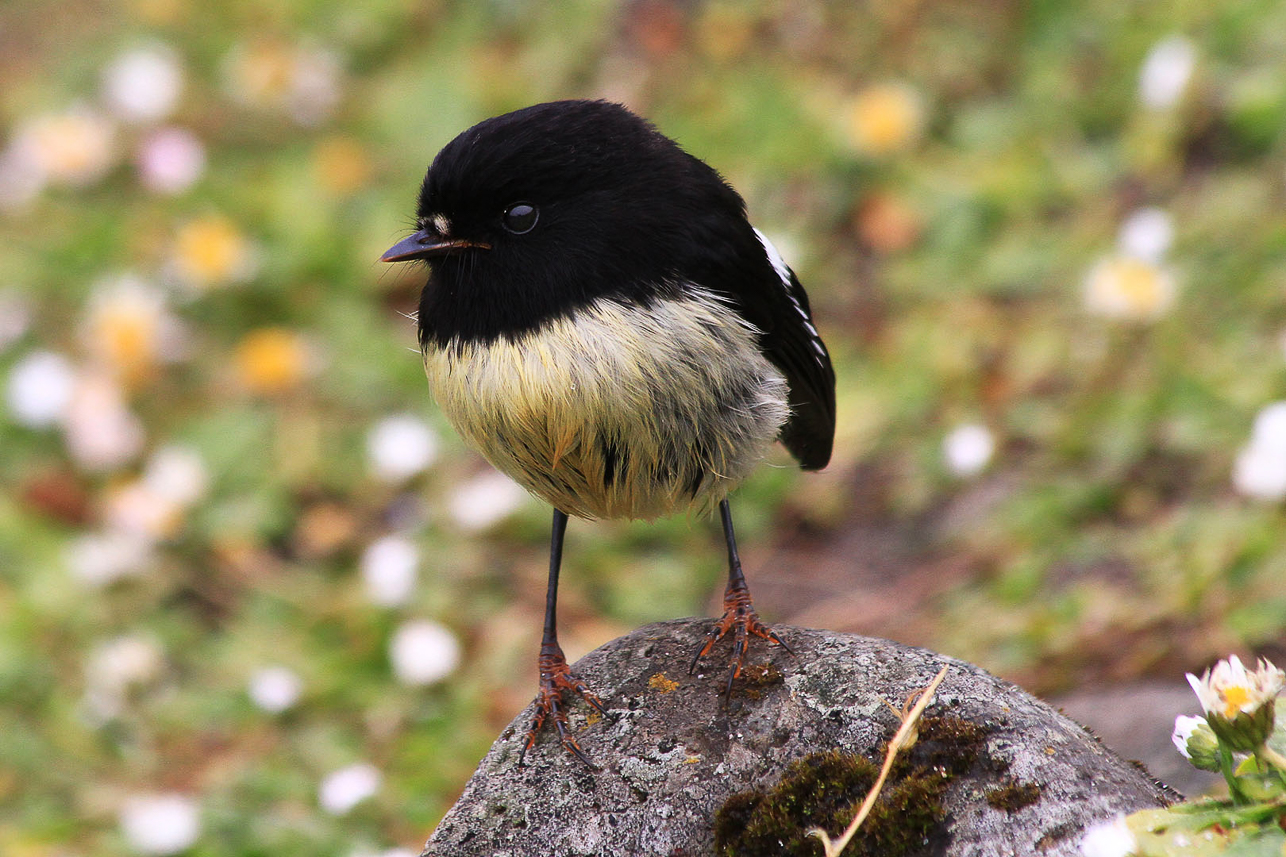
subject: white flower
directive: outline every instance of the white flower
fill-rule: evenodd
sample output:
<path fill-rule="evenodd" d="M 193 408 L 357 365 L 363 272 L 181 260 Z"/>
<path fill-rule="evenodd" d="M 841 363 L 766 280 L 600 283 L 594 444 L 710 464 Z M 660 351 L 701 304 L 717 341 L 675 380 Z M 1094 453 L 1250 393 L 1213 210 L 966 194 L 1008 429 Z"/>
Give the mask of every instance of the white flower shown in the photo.
<path fill-rule="evenodd" d="M 1186 675 L 1206 714 L 1215 714 L 1232 721 L 1239 713 L 1253 713 L 1276 698 L 1286 684 L 1286 673 L 1265 659 L 1260 659 L 1255 670 L 1247 670 L 1236 655 L 1220 661 L 1199 679 L 1193 674 Z"/>
<path fill-rule="evenodd" d="M 407 539 L 397 536 L 385 536 L 370 544 L 361 557 L 360 566 L 369 599 L 379 606 L 394 607 L 405 603 L 412 595 L 415 585 L 420 557 L 417 547 Z"/>
<path fill-rule="evenodd" d="M 1195 47 L 1186 37 L 1173 35 L 1158 42 L 1148 53 L 1141 68 L 1139 82 L 1139 96 L 1144 105 L 1152 109 L 1163 110 L 1175 106 L 1184 94 L 1195 66 Z"/>
<path fill-rule="evenodd" d="M 390 643 L 390 657 L 395 675 L 403 683 L 409 685 L 428 685 L 439 681 L 451 674 L 458 666 L 461 655 L 459 643 L 450 631 L 437 623 L 425 620 L 418 620 L 405 623 L 397 629 Z"/>
<path fill-rule="evenodd" d="M 371 466 L 377 476 L 386 482 L 399 483 L 423 471 L 437 459 L 440 441 L 432 428 L 420 418 L 407 414 L 386 417 L 372 428 L 367 439 L 367 451 Z"/>
<path fill-rule="evenodd" d="M 1172 306 L 1178 291 L 1173 275 L 1166 269 L 1134 257 L 1117 256 L 1103 259 L 1092 268 L 1085 283 L 1085 304 L 1090 311 L 1112 318 L 1135 321 L 1149 321 L 1161 316 Z"/>
<path fill-rule="evenodd" d="M 130 533 L 113 530 L 84 534 L 74 538 L 66 548 L 65 559 L 72 577 L 89 586 L 98 587 L 106 586 L 122 578 L 142 573 L 153 559 L 151 540 Z"/>
<path fill-rule="evenodd" d="M 142 477 L 143 483 L 153 494 L 184 507 L 190 506 L 204 495 L 208 487 L 209 478 L 203 459 L 197 451 L 189 447 L 178 445 L 167 445 L 156 450 L 148 461 Z"/>
<path fill-rule="evenodd" d="M 1190 673 L 1187 678 L 1202 705 L 1207 723 L 1222 746 L 1237 752 L 1258 752 L 1274 729 L 1276 698 L 1286 684 L 1286 673 L 1261 658 L 1255 670 L 1246 670 L 1236 655 L 1219 662 L 1199 679 Z"/>
<path fill-rule="evenodd" d="M 1172 733 L 1172 741 L 1181 754 L 1198 769 L 1217 772 L 1220 768 L 1218 740 L 1206 717 L 1194 717 L 1181 715 L 1176 717 L 1174 729 Z"/>
<path fill-rule="evenodd" d="M 1119 815 L 1110 822 L 1101 822 L 1087 829 L 1081 843 L 1081 852 L 1084 857 L 1128 857 L 1139 847 L 1135 836 L 1128 828 L 1124 815 Z"/>
<path fill-rule="evenodd" d="M 496 524 L 517 510 L 526 497 L 526 493 L 522 487 L 497 471 L 486 471 L 457 488 L 448 501 L 448 512 L 459 527 L 471 531 L 482 531 Z"/>
<path fill-rule="evenodd" d="M 88 470 L 110 470 L 126 463 L 138 454 L 144 444 L 144 432 L 141 422 L 127 407 L 122 392 L 115 382 L 102 374 L 85 375 L 76 386 L 64 422 L 68 450 L 79 465 Z"/>
<path fill-rule="evenodd" d="M 119 55 L 105 70 L 103 76 L 104 98 L 119 117 L 127 121 L 150 122 L 162 119 L 170 114 L 176 105 L 183 85 L 183 73 L 176 53 L 165 44 L 155 43 L 144 47 L 134 48 Z"/>
<path fill-rule="evenodd" d="M 7 388 L 7 403 L 15 421 L 30 428 L 43 428 L 62 422 L 68 411 L 76 384 L 76 373 L 68 359 L 57 353 L 46 351 L 35 351 L 16 362 L 10 373 Z"/>
<path fill-rule="evenodd" d="M 353 809 L 356 805 L 374 795 L 379 789 L 382 778 L 380 772 L 371 764 L 357 764 L 334 771 L 324 778 L 319 788 L 319 801 L 323 809 L 333 815 L 344 815 Z"/>
<path fill-rule="evenodd" d="M 135 156 L 135 162 L 143 185 L 153 192 L 172 195 L 181 193 L 191 187 L 203 175 L 206 164 L 206 154 L 204 145 L 194 134 L 184 128 L 168 127 L 155 130 L 144 138 Z"/>
<path fill-rule="evenodd" d="M 132 847 L 141 854 L 162 857 L 185 851 L 195 843 L 200 832 L 199 805 L 192 799 L 180 793 L 131 796 L 124 804 L 119 815 L 120 828 Z"/>
<path fill-rule="evenodd" d="M 1239 452 L 1235 461 L 1232 477 L 1234 487 L 1244 495 L 1258 499 L 1274 501 L 1286 498 L 1286 401 L 1278 401 L 1265 406 L 1255 418 L 1249 443 Z"/>
<path fill-rule="evenodd" d="M 302 679 L 293 671 L 283 666 L 270 666 L 256 670 L 250 677 L 248 691 L 250 698 L 259 708 L 270 713 L 280 713 L 294 706 L 302 693 L 303 685 Z"/>
<path fill-rule="evenodd" d="M 260 247 L 245 234 L 239 225 L 228 218 L 218 214 L 206 214 L 187 221 L 177 229 L 167 265 L 169 275 L 179 284 L 197 292 L 250 280 L 257 274 L 261 261 Z"/>
<path fill-rule="evenodd" d="M 1252 443 L 1241 450 L 1235 459 L 1232 477 L 1234 487 L 1242 494 L 1255 499 L 1270 501 L 1286 499 L 1286 454 L 1265 444 Z"/>
<path fill-rule="evenodd" d="M 78 104 L 63 113 L 41 115 L 26 122 L 19 128 L 13 144 L 16 148 L 13 155 L 24 164 L 23 169 L 33 171 L 44 182 L 72 187 L 84 187 L 101 179 L 111 167 L 115 159 L 115 127 L 105 116 Z"/>
<path fill-rule="evenodd" d="M 124 635 L 97 645 L 87 658 L 85 669 L 85 692 L 82 705 L 85 718 L 92 726 L 100 727 L 119 717 L 124 710 L 128 695 L 134 688 L 152 683 L 161 676 L 164 665 L 164 655 L 158 643 L 149 635 L 136 633 Z"/>
<path fill-rule="evenodd" d="M 163 654 L 159 645 L 151 636 L 130 633 L 99 644 L 90 655 L 86 668 L 87 683 L 91 688 L 110 693 L 124 693 L 132 687 L 150 682 L 159 676 L 163 666 Z"/>
<path fill-rule="evenodd" d="M 1176 717 L 1172 738 L 1172 741 L 1181 754 L 1188 759 L 1192 759 L 1188 746 L 1188 742 L 1196 730 L 1206 723 L 1205 718 L 1185 715 L 1180 715 Z"/>
<path fill-rule="evenodd" d="M 1172 219 L 1166 211 L 1155 207 L 1145 207 L 1132 212 L 1123 223 L 1118 234 L 1118 246 L 1122 254 L 1154 264 L 1159 263 L 1169 248 L 1173 240 L 1174 230 Z"/>
<path fill-rule="evenodd" d="M 995 444 L 992 434 L 985 426 L 977 424 L 965 424 L 956 428 L 945 437 L 943 444 L 943 455 L 949 470 L 956 476 L 967 477 L 975 475 L 985 468 L 994 454 Z"/>
<path fill-rule="evenodd" d="M 1251 442 L 1286 452 L 1286 401 L 1276 401 L 1262 408 L 1255 418 L 1252 429 Z"/>

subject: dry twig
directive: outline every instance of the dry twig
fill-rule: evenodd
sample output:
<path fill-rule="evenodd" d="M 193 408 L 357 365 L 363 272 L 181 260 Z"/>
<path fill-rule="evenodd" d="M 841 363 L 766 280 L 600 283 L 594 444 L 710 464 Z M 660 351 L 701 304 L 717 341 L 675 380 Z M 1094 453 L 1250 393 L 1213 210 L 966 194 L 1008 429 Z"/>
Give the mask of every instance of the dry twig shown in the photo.
<path fill-rule="evenodd" d="M 901 713 L 902 725 L 889 743 L 884 764 L 877 779 L 851 823 L 838 840 L 832 840 L 826 832 L 818 827 L 807 832 L 822 841 L 826 857 L 838 857 L 851 840 L 870 812 L 880 793 L 897 755 L 901 750 L 914 744 L 918 735 L 917 726 L 920 718 L 949 669 L 945 666 L 919 694 L 919 698 L 909 712 Z"/>

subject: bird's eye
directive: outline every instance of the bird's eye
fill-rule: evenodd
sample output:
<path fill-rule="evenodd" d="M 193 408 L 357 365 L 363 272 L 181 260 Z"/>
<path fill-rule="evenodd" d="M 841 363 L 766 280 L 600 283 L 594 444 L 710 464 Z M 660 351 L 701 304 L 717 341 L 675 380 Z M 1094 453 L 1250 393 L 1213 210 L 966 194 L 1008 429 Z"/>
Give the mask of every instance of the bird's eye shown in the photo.
<path fill-rule="evenodd" d="M 508 207 L 503 214 L 502 222 L 505 229 L 514 234 L 523 234 L 532 230 L 536 225 L 539 214 L 535 207 L 526 203 L 517 203 Z"/>

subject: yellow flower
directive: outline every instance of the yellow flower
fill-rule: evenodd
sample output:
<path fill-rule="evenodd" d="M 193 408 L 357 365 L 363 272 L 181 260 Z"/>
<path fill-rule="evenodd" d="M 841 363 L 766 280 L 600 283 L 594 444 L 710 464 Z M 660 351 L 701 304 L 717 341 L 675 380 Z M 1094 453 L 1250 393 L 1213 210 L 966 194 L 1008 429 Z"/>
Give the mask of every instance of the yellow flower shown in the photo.
<path fill-rule="evenodd" d="M 315 149 L 312 165 L 315 179 L 320 186 L 335 196 L 344 196 L 354 193 L 368 183 L 371 173 L 371 162 L 365 150 L 354 138 L 338 135 L 332 135 L 322 140 Z"/>
<path fill-rule="evenodd" d="M 264 39 L 248 45 L 241 45 L 230 54 L 226 61 L 225 73 L 230 90 L 235 97 L 247 104 L 260 107 L 272 107 L 284 102 L 291 88 L 295 65 L 294 51 L 287 45 L 279 41 Z"/>
<path fill-rule="evenodd" d="M 869 86 L 857 94 L 848 105 L 846 129 L 849 142 L 860 153 L 873 156 L 885 156 L 908 148 L 920 139 L 926 118 L 925 104 L 919 92 L 908 84 L 897 82 L 887 82 Z"/>
<path fill-rule="evenodd" d="M 1153 263 L 1129 256 L 1117 256 L 1101 260 L 1091 271 L 1085 283 L 1085 304 L 1090 311 L 1113 318 L 1137 321 L 1152 320 L 1164 314 L 1173 304 L 1177 290 L 1175 279 L 1169 271 Z"/>
<path fill-rule="evenodd" d="M 1273 728 L 1275 716 L 1275 699 L 1286 684 L 1286 674 L 1265 659 L 1260 659 L 1255 670 L 1247 670 L 1236 655 L 1219 662 L 1199 679 L 1188 673 L 1187 678 L 1202 706 L 1208 723 L 1219 739 L 1235 751 L 1250 752 L 1261 747 Z"/>
<path fill-rule="evenodd" d="M 91 354 L 128 384 L 136 384 L 148 378 L 160 360 L 173 356 L 172 349 L 179 332 L 177 320 L 167 312 L 162 294 L 133 275 L 126 274 L 100 284 L 91 297 L 84 326 L 84 339 Z"/>
<path fill-rule="evenodd" d="M 252 243 L 231 220 L 220 215 L 208 215 L 188 222 L 180 227 L 175 240 L 173 252 L 173 263 L 176 274 L 187 283 L 201 289 L 249 279 L 255 272 L 257 265 L 256 253 Z"/>
<path fill-rule="evenodd" d="M 313 367 L 312 351 L 302 334 L 282 328 L 272 327 L 253 331 L 243 338 L 236 350 L 235 363 L 241 384 L 253 393 L 269 395 L 285 392 L 297 386 L 310 374 Z"/>

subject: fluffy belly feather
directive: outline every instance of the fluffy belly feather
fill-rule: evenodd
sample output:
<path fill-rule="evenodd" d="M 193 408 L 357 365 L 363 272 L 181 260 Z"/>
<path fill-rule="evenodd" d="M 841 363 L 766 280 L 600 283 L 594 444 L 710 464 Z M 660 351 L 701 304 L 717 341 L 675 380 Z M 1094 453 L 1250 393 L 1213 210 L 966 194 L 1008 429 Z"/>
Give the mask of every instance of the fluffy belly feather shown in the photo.
<path fill-rule="evenodd" d="M 431 390 L 455 430 L 496 467 L 559 510 L 586 518 L 650 518 L 684 509 L 706 510 L 714 505 L 762 458 L 788 416 L 786 379 L 759 353 L 756 331 L 707 294 L 676 300 L 656 301 L 646 309 L 604 299 L 515 340 L 500 339 L 488 344 L 455 341 L 425 351 L 425 366 Z"/>

